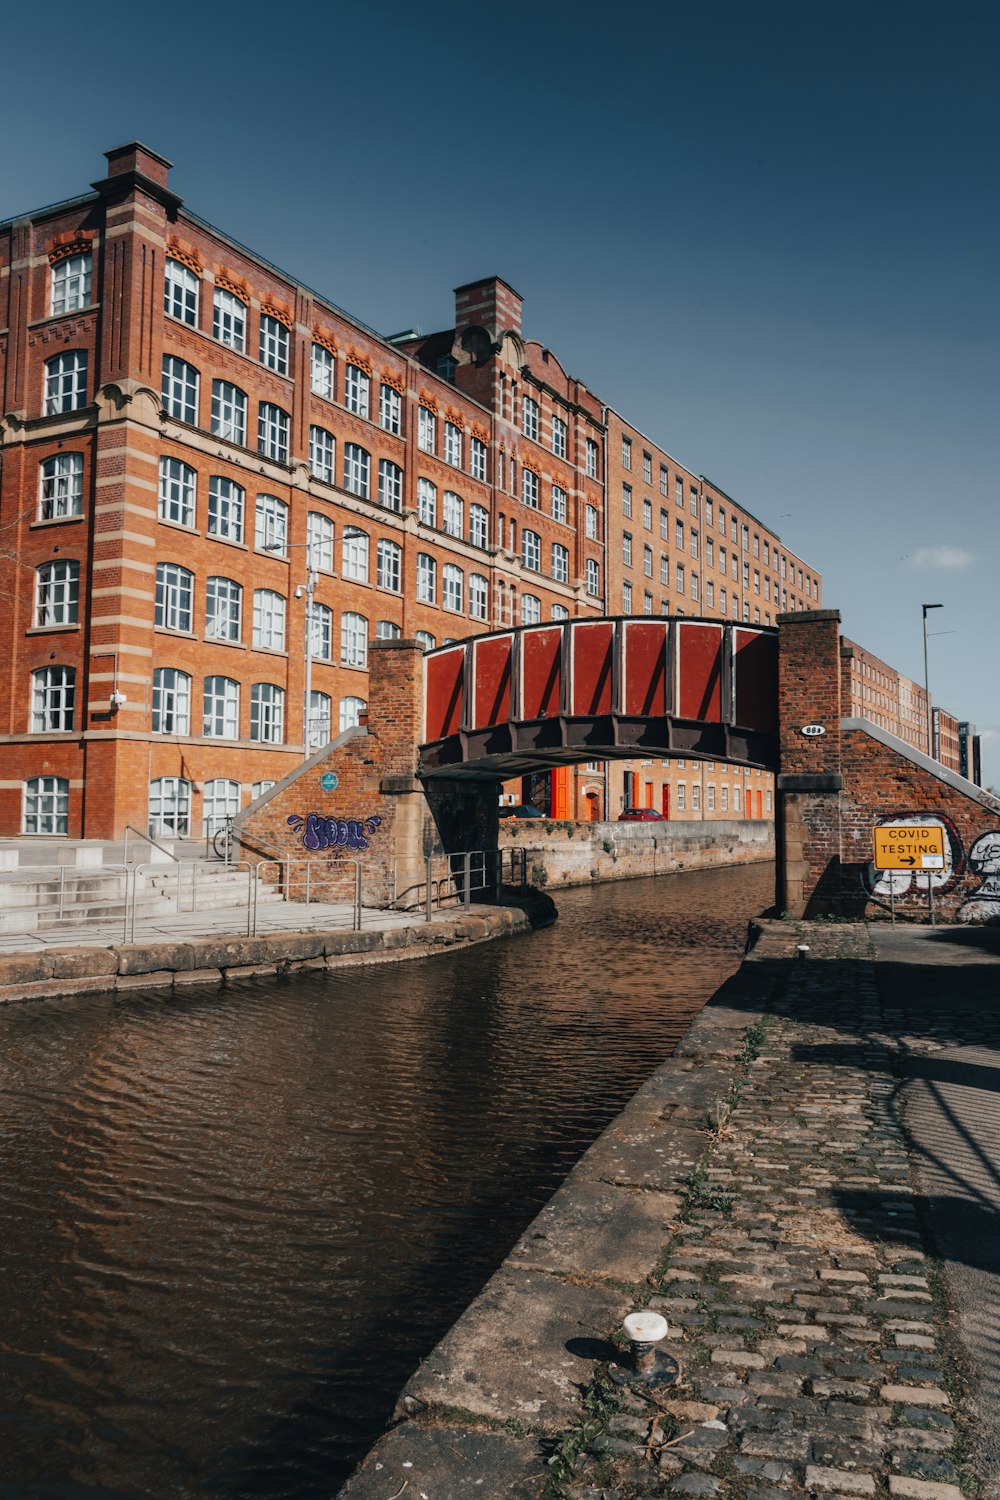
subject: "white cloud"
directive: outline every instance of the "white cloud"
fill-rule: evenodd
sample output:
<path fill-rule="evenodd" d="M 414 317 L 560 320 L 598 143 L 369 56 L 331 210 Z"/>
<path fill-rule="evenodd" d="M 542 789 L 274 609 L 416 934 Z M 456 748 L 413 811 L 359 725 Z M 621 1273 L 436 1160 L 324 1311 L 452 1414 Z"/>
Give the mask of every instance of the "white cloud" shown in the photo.
<path fill-rule="evenodd" d="M 950 546 L 922 548 L 910 556 L 909 560 L 911 568 L 955 571 L 967 568 L 974 562 L 973 554 L 963 548 Z"/>

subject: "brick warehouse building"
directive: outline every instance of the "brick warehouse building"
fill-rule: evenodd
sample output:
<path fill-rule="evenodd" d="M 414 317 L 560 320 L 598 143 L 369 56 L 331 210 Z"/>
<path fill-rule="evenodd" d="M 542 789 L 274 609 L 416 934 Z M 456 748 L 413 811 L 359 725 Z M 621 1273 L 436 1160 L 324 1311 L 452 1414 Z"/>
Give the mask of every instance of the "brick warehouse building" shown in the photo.
<path fill-rule="evenodd" d="M 745 566 L 760 541 L 771 609 L 816 607 L 820 579 L 742 508 L 651 445 L 521 331 L 521 297 L 496 277 L 457 289 L 455 327 L 437 335 L 382 337 L 189 212 L 168 186 L 169 162 L 136 142 L 107 153 L 108 175 L 82 196 L 0 225 L 0 587 L 5 604 L 0 633 L 9 678 L 0 733 L 0 832 L 117 837 L 126 826 L 196 834 L 238 809 L 365 710 L 369 638 L 415 635 L 426 647 L 502 625 L 627 609 L 626 585 L 636 573 L 631 608 L 756 618 L 759 603 Z M 617 767 L 614 788 L 603 765 L 553 772 L 550 807 L 555 816 L 615 816 L 623 800 L 647 800 L 648 767 Z M 625 533 L 631 520 L 635 560 L 644 550 L 646 498 L 655 505 L 655 590 L 624 561 Z M 724 518 L 740 540 L 739 588 L 712 577 L 736 545 L 708 534 Z M 643 467 L 631 518 L 623 510 L 627 440 Z M 659 514 L 664 481 L 692 497 L 665 525 Z M 673 814 L 712 815 L 705 796 L 679 809 L 675 790 Z M 656 779 L 675 785 L 687 770 L 672 763 Z M 697 527 L 700 570 L 687 560 Z M 683 546 L 673 532 L 684 508 Z"/>

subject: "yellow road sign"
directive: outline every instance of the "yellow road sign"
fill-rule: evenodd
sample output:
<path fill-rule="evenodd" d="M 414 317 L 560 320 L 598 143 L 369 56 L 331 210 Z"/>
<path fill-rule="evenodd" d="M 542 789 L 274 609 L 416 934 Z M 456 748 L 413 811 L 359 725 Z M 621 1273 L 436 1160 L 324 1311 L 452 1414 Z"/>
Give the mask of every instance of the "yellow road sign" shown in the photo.
<path fill-rule="evenodd" d="M 906 870 L 913 871 L 942 870 L 945 866 L 945 832 L 942 826 L 935 824 L 922 824 L 915 821 L 904 825 L 880 825 L 873 828 L 875 866 L 876 870 Z"/>

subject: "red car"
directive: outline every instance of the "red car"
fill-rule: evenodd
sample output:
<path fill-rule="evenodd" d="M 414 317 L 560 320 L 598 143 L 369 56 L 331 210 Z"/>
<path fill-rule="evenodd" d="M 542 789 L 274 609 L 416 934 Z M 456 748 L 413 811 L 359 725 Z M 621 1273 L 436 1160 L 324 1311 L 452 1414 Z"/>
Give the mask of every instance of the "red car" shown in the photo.
<path fill-rule="evenodd" d="M 618 821 L 640 822 L 667 821 L 662 813 L 651 807 L 628 807 L 620 814 Z"/>

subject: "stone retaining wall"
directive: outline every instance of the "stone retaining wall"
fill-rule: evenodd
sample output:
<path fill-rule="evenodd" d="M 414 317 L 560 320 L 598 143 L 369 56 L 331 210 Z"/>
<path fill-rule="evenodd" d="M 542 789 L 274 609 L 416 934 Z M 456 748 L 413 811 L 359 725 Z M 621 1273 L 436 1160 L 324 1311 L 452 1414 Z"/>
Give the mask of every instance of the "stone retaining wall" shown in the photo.
<path fill-rule="evenodd" d="M 500 821 L 499 843 L 501 848 L 518 846 L 527 850 L 527 877 L 532 884 L 552 888 L 642 877 L 710 867 L 769 861 L 775 858 L 774 826 L 772 822 L 745 820 L 693 822 L 621 823 L 583 823 L 512 819 Z"/>

